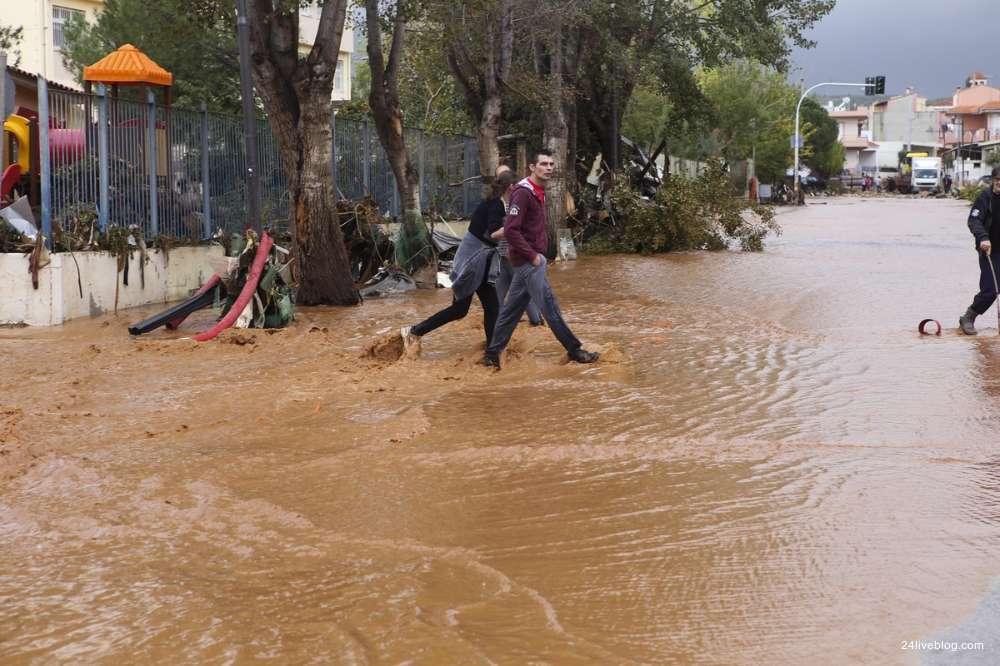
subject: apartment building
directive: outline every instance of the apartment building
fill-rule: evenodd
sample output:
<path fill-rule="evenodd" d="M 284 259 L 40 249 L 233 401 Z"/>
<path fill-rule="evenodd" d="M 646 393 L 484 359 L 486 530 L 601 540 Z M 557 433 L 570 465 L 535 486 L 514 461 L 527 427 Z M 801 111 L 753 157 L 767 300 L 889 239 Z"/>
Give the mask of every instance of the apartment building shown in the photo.
<path fill-rule="evenodd" d="M 23 28 L 23 35 L 19 48 L 21 55 L 19 69 L 31 74 L 40 75 L 52 82 L 76 89 L 81 89 L 73 75 L 63 64 L 61 50 L 64 43 L 63 26 L 75 16 L 93 22 L 104 5 L 104 0 L 0 0 L 0 24 Z M 332 98 L 336 101 L 350 100 L 351 92 L 351 55 L 354 49 L 354 35 L 350 26 L 345 26 Z M 315 3 L 302 9 L 300 15 L 300 51 L 306 54 L 314 41 L 319 22 L 320 10 Z M 143 44 L 135 44 L 141 49 Z"/>

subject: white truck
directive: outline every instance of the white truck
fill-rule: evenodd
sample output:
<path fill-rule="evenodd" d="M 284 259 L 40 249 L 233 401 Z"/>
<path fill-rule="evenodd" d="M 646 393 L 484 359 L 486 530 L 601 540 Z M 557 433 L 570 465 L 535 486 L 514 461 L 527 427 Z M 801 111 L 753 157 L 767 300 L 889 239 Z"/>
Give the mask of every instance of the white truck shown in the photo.
<path fill-rule="evenodd" d="M 914 191 L 936 191 L 941 189 L 942 180 L 941 165 L 941 158 L 937 157 L 924 157 L 912 156 L 911 184 Z"/>

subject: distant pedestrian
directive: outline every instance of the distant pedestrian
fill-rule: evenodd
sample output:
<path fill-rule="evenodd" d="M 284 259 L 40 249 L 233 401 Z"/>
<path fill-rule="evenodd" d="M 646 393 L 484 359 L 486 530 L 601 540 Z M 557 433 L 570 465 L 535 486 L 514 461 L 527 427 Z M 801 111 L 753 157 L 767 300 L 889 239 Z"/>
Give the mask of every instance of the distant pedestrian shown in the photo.
<path fill-rule="evenodd" d="M 973 204 L 968 219 L 968 226 L 975 239 L 977 249 L 979 253 L 980 277 L 979 292 L 965 313 L 959 320 L 959 326 L 965 335 L 977 335 L 974 323 L 976 317 L 985 313 L 997 297 L 994 281 L 994 271 L 1000 275 L 1000 262 L 992 256 L 992 246 L 1000 247 L 1000 224 L 996 224 L 996 217 L 1000 212 L 1000 165 L 993 168 L 991 175 L 991 187 L 982 191 Z"/>
<path fill-rule="evenodd" d="M 944 191 L 946 195 L 950 195 L 952 187 L 952 182 L 953 184 L 952 178 L 949 173 L 944 176 L 943 183 Z"/>
<path fill-rule="evenodd" d="M 464 318 L 468 313 L 475 293 L 483 306 L 485 335 L 488 344 L 492 336 L 500 308 L 495 283 L 499 268 L 498 254 L 495 240 L 490 236 L 502 227 L 506 211 L 505 199 L 514 180 L 514 174 L 508 170 L 495 178 L 490 196 L 479 204 L 472 215 L 469 227 L 457 250 L 451 274 L 453 295 L 452 304 L 417 324 L 401 328 L 400 332 L 405 348 L 409 347 L 415 340 L 446 324 Z"/>
<path fill-rule="evenodd" d="M 532 300 L 539 306 L 546 322 L 555 336 L 567 351 L 570 360 L 580 363 L 594 363 L 598 358 L 598 353 L 586 351 L 564 321 L 557 301 L 546 276 L 547 261 L 544 255 L 549 243 L 546 226 L 545 187 L 556 165 L 550 150 L 540 149 L 532 154 L 528 166 L 530 175 L 518 182 L 510 197 L 510 205 L 504 224 L 505 236 L 509 244 L 509 257 L 514 273 L 507 299 L 503 306 L 492 337 L 481 363 L 500 370 L 500 355 L 508 343 L 528 303 Z"/>

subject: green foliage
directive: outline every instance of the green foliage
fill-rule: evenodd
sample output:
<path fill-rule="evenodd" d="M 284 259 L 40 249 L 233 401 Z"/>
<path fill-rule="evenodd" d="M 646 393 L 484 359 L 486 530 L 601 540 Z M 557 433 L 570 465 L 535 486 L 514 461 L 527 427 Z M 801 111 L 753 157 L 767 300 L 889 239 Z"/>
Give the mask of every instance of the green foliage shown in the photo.
<path fill-rule="evenodd" d="M 174 75 L 173 104 L 180 108 L 198 109 L 203 99 L 210 110 L 236 114 L 240 111 L 239 71 L 234 12 L 231 4 L 222 0 L 107 0 L 93 25 L 80 20 L 70 21 L 65 28 L 66 46 L 63 50 L 65 63 L 82 82 L 82 67 L 92 64 L 125 43 L 133 44 Z M 124 95 L 136 92 L 122 89 Z"/>
<path fill-rule="evenodd" d="M 963 186 L 958 192 L 958 197 L 966 200 L 971 203 L 975 201 L 981 193 L 983 189 L 981 186 L 976 183 L 970 183 Z"/>
<path fill-rule="evenodd" d="M 983 153 L 983 159 L 986 164 L 992 167 L 1000 165 L 1000 148 L 994 148 Z"/>
<path fill-rule="evenodd" d="M 9 66 L 18 67 L 21 60 L 21 53 L 19 47 L 23 37 L 23 27 L 10 25 L 0 24 L 0 51 L 7 53 Z"/>
<path fill-rule="evenodd" d="M 698 79 L 706 97 L 711 103 L 713 134 L 722 155 L 731 160 L 748 160 L 756 153 L 756 172 L 763 182 L 779 181 L 792 161 L 790 141 L 794 128 L 794 113 L 798 95 L 797 89 L 788 84 L 781 73 L 751 61 L 741 60 L 713 69 L 699 71 Z"/>
<path fill-rule="evenodd" d="M 781 232 L 769 208 L 747 202 L 732 192 L 724 164 L 719 160 L 712 160 L 701 175 L 693 179 L 676 176 L 669 178 L 652 200 L 644 199 L 620 181 L 612 195 L 616 226 L 591 239 L 584 248 L 590 253 L 623 252 L 648 254 L 686 250 L 719 250 L 727 248 L 730 241 L 737 241 L 743 251 L 761 251 L 766 234 Z"/>
<path fill-rule="evenodd" d="M 667 133 L 672 107 L 666 95 L 654 86 L 647 83 L 636 88 L 630 99 L 622 120 L 622 134 L 640 146 L 647 154 L 651 153 Z"/>
<path fill-rule="evenodd" d="M 808 97 L 802 102 L 800 122 L 805 140 L 805 148 L 801 153 L 800 158 L 804 164 L 826 176 L 839 174 L 843 167 L 843 148 L 838 139 L 839 130 L 837 124 L 821 106 L 814 100 Z M 836 160 L 839 145 L 840 159 Z"/>

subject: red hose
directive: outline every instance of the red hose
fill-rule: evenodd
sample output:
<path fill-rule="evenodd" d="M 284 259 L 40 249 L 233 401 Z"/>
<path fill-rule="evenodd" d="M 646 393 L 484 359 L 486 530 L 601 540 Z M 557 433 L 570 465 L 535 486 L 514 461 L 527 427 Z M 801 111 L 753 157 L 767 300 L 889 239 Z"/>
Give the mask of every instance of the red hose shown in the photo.
<path fill-rule="evenodd" d="M 199 296 L 203 294 L 207 291 L 215 287 L 220 281 L 218 274 L 214 274 L 193 296 Z M 166 323 L 166 328 L 170 330 L 174 330 L 178 328 L 189 315 L 185 314 L 174 319 Z"/>
<path fill-rule="evenodd" d="M 201 342 L 212 339 L 222 331 L 232 326 L 251 299 L 262 275 L 264 265 L 273 245 L 273 241 L 265 231 L 261 239 L 247 279 L 237 299 L 224 317 L 209 330 L 194 336 L 194 340 Z"/>

